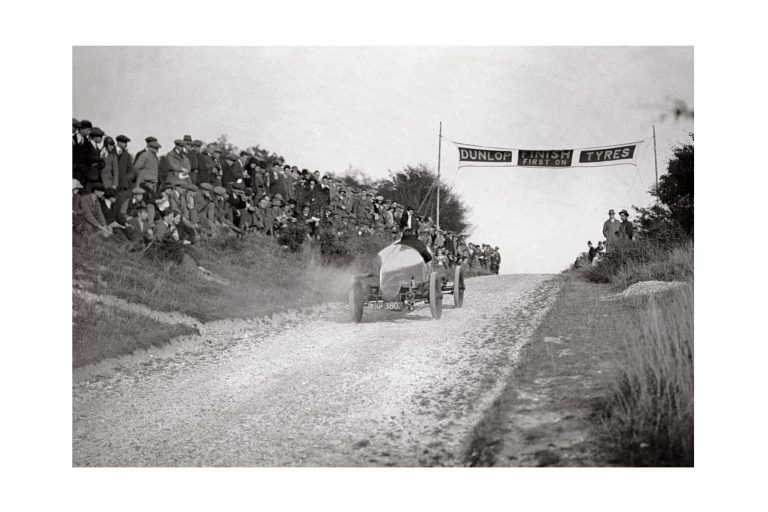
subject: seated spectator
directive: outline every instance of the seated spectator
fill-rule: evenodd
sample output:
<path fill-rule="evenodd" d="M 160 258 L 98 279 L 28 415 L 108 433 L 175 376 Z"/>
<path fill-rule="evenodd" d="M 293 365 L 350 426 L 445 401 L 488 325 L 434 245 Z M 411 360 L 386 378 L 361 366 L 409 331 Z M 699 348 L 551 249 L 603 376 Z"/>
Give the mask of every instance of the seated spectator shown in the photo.
<path fill-rule="evenodd" d="M 589 263 L 592 263 L 597 253 L 597 250 L 593 245 L 591 241 L 588 241 L 588 255 L 587 253 Z"/>
<path fill-rule="evenodd" d="M 174 220 L 175 215 L 179 212 L 170 208 L 161 211 L 161 218 L 156 221 L 154 228 L 154 235 L 153 242 L 160 243 L 172 240 L 178 241 L 179 237 Z"/>
<path fill-rule="evenodd" d="M 117 189 L 115 188 L 111 187 L 104 190 L 104 194 L 100 201 L 101 210 L 107 225 L 114 230 L 115 228 L 121 230 L 125 228 L 125 220 L 120 211 L 120 209 L 117 203 Z"/>
<path fill-rule="evenodd" d="M 104 238 L 112 236 L 112 228 L 108 226 L 102 212 L 101 205 L 101 201 L 104 195 L 104 186 L 100 183 L 96 182 L 91 184 L 91 192 L 81 196 L 81 207 L 85 220 L 85 224 L 91 232 L 99 232 Z"/>

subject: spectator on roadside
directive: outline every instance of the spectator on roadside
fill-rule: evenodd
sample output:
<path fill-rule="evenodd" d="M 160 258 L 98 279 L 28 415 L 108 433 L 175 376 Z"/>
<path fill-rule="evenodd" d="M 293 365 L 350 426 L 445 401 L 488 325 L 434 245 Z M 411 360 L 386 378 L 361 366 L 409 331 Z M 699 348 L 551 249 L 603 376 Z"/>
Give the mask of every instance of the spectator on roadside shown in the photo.
<path fill-rule="evenodd" d="M 126 220 L 130 220 L 136 216 L 139 209 L 147 207 L 145 201 L 144 202 L 145 189 L 138 187 L 134 187 L 132 190 L 132 196 L 123 201 L 120 207 L 120 213 Z"/>
<path fill-rule="evenodd" d="M 190 161 L 185 148 L 184 141 L 180 139 L 176 139 L 174 142 L 174 148 L 165 155 L 168 166 L 168 180 L 175 178 L 184 182 L 189 180 L 191 169 Z"/>
<path fill-rule="evenodd" d="M 103 196 L 100 200 L 100 207 L 107 226 L 113 229 L 113 233 L 115 233 L 114 229 L 125 229 L 125 220 L 120 211 L 120 208 L 117 202 L 117 190 L 111 187 L 109 188 L 105 188 Z"/>
<path fill-rule="evenodd" d="M 621 210 L 619 213 L 621 220 L 618 232 L 618 237 L 623 240 L 632 240 L 634 235 L 634 227 L 632 223 L 628 220 L 629 215 L 626 210 Z"/>
<path fill-rule="evenodd" d="M 105 133 L 99 127 L 91 127 L 87 142 L 84 146 L 83 150 L 87 164 L 87 169 L 86 180 L 84 184 L 85 190 L 87 193 L 93 185 L 101 182 L 101 170 L 104 164 L 102 159 L 101 146 Z"/>
<path fill-rule="evenodd" d="M 133 187 L 136 180 L 136 174 L 134 168 L 132 155 L 128 151 L 127 147 L 130 140 L 127 136 L 121 134 L 116 137 L 117 147 L 116 149 L 118 161 L 117 172 L 118 176 L 117 187 L 120 198 L 124 198 Z"/>
<path fill-rule="evenodd" d="M 237 179 L 233 167 L 234 167 L 234 163 L 237 159 L 237 156 L 233 153 L 227 153 L 222 161 L 220 159 L 221 172 L 221 186 L 226 188 Z"/>
<path fill-rule="evenodd" d="M 172 240 L 179 241 L 179 236 L 174 221 L 174 217 L 178 211 L 171 208 L 167 208 L 161 212 L 161 218 L 156 221 L 154 228 L 154 235 L 153 242 L 160 243 Z"/>
<path fill-rule="evenodd" d="M 145 182 L 150 181 L 155 184 L 158 182 L 158 160 L 157 153 L 161 146 L 157 141 L 151 141 L 147 143 L 146 150 L 137 155 L 136 160 L 134 165 L 134 169 L 137 175 L 137 186 L 141 186 Z"/>
<path fill-rule="evenodd" d="M 110 137 L 108 136 L 104 138 L 103 166 L 101 170 L 101 181 L 105 188 L 107 190 L 114 187 L 116 189 L 119 183 L 119 169 L 118 156 L 115 141 Z"/>
<path fill-rule="evenodd" d="M 587 257 L 588 255 L 588 261 L 591 263 L 594 259 L 597 253 L 597 249 L 594 247 L 592 242 L 588 240 L 588 252 Z"/>
<path fill-rule="evenodd" d="M 618 238 L 618 232 L 620 224 L 619 220 L 615 219 L 615 211 L 611 208 L 608 213 L 609 217 L 604 223 L 602 232 L 605 239 L 606 250 L 608 250 L 613 242 L 615 242 Z"/>
<path fill-rule="evenodd" d="M 415 232 L 418 232 L 420 226 L 418 221 L 416 220 L 415 215 L 414 209 L 412 205 L 408 205 L 400 220 L 400 230 L 410 229 Z"/>
<path fill-rule="evenodd" d="M 92 183 L 90 192 L 81 196 L 81 207 L 86 225 L 93 232 L 99 232 L 102 236 L 107 237 L 112 236 L 112 229 L 107 224 L 101 208 L 101 201 L 104 195 L 104 186 L 100 183 Z"/>
<path fill-rule="evenodd" d="M 197 140 L 192 141 L 189 147 L 188 153 L 188 157 L 190 161 L 190 182 L 199 186 L 200 182 L 200 174 L 201 168 L 204 164 L 203 157 L 201 149 L 203 145 L 203 141 L 195 139 Z"/>

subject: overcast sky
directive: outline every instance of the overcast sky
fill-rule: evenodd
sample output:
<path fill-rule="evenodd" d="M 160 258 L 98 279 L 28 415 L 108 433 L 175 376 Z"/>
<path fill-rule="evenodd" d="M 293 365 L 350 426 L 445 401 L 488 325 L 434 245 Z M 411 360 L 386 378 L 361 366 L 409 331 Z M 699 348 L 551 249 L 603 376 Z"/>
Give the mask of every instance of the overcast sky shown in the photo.
<path fill-rule="evenodd" d="M 656 122 L 659 172 L 663 173 L 674 142 L 685 141 L 693 123 L 660 118 L 671 97 L 693 104 L 693 49 L 689 47 L 543 47 L 263 47 L 241 48 L 207 47 L 77 47 L 73 49 L 73 118 L 87 119 L 113 136 L 123 133 L 132 139 L 131 152 L 140 149 L 147 134 L 157 136 L 165 151 L 172 149 L 172 140 L 188 134 L 208 142 L 224 133 L 241 148 L 256 144 L 285 156 L 289 164 L 338 173 L 351 165 L 378 179 L 409 164 L 426 163 L 436 168 L 439 121 L 447 138 L 472 144 L 529 149 L 567 149 L 607 145 L 649 138 Z M 569 265 L 590 240 L 598 241 L 608 208 L 620 209 L 652 202 L 647 190 L 654 182 L 653 149 L 650 143 L 640 148 L 639 168 L 629 165 L 600 168 L 457 168 L 457 148 L 443 140 L 442 175 L 469 206 L 474 241 L 500 246 L 503 273 L 558 272 Z"/>

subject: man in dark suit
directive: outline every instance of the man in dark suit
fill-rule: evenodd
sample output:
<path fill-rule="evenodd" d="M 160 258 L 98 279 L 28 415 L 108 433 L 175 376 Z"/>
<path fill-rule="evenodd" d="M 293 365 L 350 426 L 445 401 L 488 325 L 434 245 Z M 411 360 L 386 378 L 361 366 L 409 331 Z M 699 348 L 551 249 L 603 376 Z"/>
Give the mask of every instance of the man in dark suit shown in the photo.
<path fill-rule="evenodd" d="M 411 229 L 414 233 L 418 233 L 419 229 L 419 223 L 415 216 L 414 209 L 412 205 L 408 205 L 400 220 L 400 230 L 403 231 L 406 229 Z"/>
<path fill-rule="evenodd" d="M 133 157 L 128 151 L 127 146 L 130 139 L 126 136 L 121 134 L 116 137 L 117 144 L 118 172 L 118 191 L 121 195 L 121 198 L 127 197 L 128 193 L 134 186 L 136 175 L 133 166 Z"/>

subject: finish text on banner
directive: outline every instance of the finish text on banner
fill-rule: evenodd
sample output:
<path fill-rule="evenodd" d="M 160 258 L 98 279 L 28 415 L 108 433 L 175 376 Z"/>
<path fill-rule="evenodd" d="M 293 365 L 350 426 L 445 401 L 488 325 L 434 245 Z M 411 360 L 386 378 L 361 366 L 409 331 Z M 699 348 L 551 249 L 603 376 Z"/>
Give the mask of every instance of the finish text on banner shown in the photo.
<path fill-rule="evenodd" d="M 573 155 L 573 150 L 519 150 L 518 155 L 518 166 L 549 167 L 567 167 L 571 166 Z"/>

